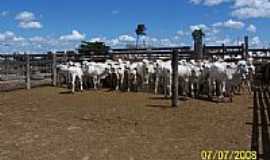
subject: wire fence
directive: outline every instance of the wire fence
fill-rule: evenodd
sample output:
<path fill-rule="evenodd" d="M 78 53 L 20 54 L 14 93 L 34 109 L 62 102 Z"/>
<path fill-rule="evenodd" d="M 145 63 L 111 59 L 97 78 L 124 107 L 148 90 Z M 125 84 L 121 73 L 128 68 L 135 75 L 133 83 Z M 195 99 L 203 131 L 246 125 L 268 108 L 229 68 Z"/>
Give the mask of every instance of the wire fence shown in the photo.
<path fill-rule="evenodd" d="M 23 88 L 25 85 L 25 79 L 26 79 L 25 75 L 26 69 L 25 71 L 26 64 L 25 57 L 21 56 L 17 56 L 16 55 L 12 56 L 2 56 L 0 60 L 0 90 L 3 91 L 10 90 L 19 88 Z"/>
<path fill-rule="evenodd" d="M 45 85 L 50 85 L 52 82 L 52 59 L 50 56 L 46 55 L 38 56 L 40 55 L 30 55 L 24 54 L 26 55 L 2 55 L 0 58 L 0 91 L 8 91 L 17 89 L 21 89 L 35 87 Z"/>

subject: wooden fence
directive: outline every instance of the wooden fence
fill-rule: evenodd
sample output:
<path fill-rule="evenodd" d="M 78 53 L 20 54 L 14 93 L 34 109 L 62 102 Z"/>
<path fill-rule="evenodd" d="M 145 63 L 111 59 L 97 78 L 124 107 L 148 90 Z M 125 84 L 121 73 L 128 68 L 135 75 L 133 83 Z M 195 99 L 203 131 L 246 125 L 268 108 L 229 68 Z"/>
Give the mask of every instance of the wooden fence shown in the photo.
<path fill-rule="evenodd" d="M 80 55 L 73 52 L 58 52 L 55 54 L 50 53 L 46 54 L 33 54 L 29 55 L 25 54 L 18 54 L 0 55 L 0 90 L 10 90 L 18 88 L 25 88 L 29 89 L 32 87 L 43 85 L 56 85 L 57 78 L 56 75 L 56 65 L 65 63 L 69 61 L 81 62 L 85 60 L 92 61 L 97 61 L 102 62 L 108 59 L 116 59 L 120 58 L 127 59 L 134 61 L 139 61 L 144 58 L 151 59 L 149 60 L 159 59 L 170 60 L 172 56 L 173 51 L 178 53 L 177 59 L 186 59 L 188 60 L 197 58 L 197 54 L 188 46 L 182 47 L 165 47 L 159 48 L 137 49 L 114 49 L 110 51 L 107 55 Z M 244 45 L 236 46 L 204 46 L 203 52 L 205 59 L 211 59 L 215 56 L 219 56 L 223 57 L 226 55 L 236 56 L 240 55 L 244 58 L 245 50 Z M 256 60 L 270 61 L 270 49 L 250 49 L 247 51 L 253 53 L 255 61 Z M 257 53 L 266 53 L 262 56 L 256 57 Z"/>

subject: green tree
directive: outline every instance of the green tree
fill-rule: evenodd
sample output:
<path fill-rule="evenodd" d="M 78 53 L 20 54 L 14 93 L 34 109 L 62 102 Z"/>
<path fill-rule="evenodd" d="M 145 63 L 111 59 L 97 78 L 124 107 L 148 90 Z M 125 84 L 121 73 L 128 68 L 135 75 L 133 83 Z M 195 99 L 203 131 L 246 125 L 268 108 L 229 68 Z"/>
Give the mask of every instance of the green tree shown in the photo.
<path fill-rule="evenodd" d="M 110 47 L 105 45 L 105 43 L 103 42 L 94 42 L 82 41 L 78 49 L 77 49 L 79 53 L 79 54 L 88 55 L 102 55 L 107 54 L 110 49 Z"/>
<path fill-rule="evenodd" d="M 192 32 L 192 36 L 194 41 L 198 41 L 196 40 L 202 41 L 202 39 L 205 35 L 202 29 L 197 29 Z"/>

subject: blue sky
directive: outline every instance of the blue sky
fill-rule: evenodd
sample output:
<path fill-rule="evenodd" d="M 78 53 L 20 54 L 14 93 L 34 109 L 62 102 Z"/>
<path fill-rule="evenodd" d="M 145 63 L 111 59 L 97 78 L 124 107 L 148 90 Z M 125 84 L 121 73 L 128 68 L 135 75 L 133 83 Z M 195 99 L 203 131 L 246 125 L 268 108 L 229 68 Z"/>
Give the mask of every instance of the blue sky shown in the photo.
<path fill-rule="evenodd" d="M 136 25 L 142 23 L 146 25 L 147 29 L 147 36 L 143 38 L 147 46 L 169 46 L 192 45 L 191 33 L 193 29 L 202 28 L 207 35 L 205 39 L 207 44 L 236 44 L 241 42 L 244 35 L 249 35 L 251 46 L 256 47 L 269 47 L 270 9 L 270 2 L 267 0 L 173 0 L 167 1 L 155 0 L 139 0 L 135 1 L 119 0 L 110 1 L 106 0 L 93 1 L 85 0 L 69 0 L 65 1 L 41 0 L 36 1 L 32 0 L 2 0 L 0 7 L 0 52 L 12 52 L 16 51 L 27 52 L 44 52 L 50 50 L 75 49 L 81 40 L 98 41 L 104 41 L 109 45 L 116 47 L 124 47 L 127 45 L 134 45 L 135 41 L 135 36 L 134 32 Z"/>

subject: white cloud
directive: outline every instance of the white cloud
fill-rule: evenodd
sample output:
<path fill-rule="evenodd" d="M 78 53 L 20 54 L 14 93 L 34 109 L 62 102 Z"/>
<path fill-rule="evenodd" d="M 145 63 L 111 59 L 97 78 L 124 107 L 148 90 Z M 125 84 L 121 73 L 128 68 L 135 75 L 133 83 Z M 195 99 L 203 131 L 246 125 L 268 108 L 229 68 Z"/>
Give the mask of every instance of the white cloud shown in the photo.
<path fill-rule="evenodd" d="M 231 11 L 232 16 L 237 17 L 242 19 L 253 18 L 270 18 L 270 1 L 268 0 L 189 0 L 194 4 L 201 4 L 209 6 L 212 6 L 219 5 L 226 2 L 230 2 L 230 3 L 232 6 L 232 13 Z"/>
<path fill-rule="evenodd" d="M 213 24 L 212 27 L 216 28 L 219 27 L 223 27 L 235 29 L 242 29 L 245 25 L 246 24 L 240 21 L 237 21 L 230 19 L 224 22 L 218 22 Z"/>
<path fill-rule="evenodd" d="M 12 41 L 14 39 L 15 35 L 14 33 L 10 31 L 7 31 L 3 33 L 0 33 L 0 41 Z"/>
<path fill-rule="evenodd" d="M 136 38 L 129 35 L 120 35 L 118 39 L 121 41 L 126 42 L 135 42 L 136 40 Z"/>
<path fill-rule="evenodd" d="M 24 11 L 16 15 L 15 19 L 18 21 L 18 25 L 20 28 L 27 29 L 39 29 L 43 27 L 43 26 L 36 18 L 34 14 L 34 13 L 28 11 Z"/>
<path fill-rule="evenodd" d="M 177 44 L 170 39 L 168 38 L 163 38 L 165 39 L 161 39 L 160 42 L 159 46 L 168 46 L 171 47 L 179 45 Z"/>
<path fill-rule="evenodd" d="M 204 24 L 201 24 L 197 25 L 192 25 L 190 26 L 190 30 L 193 31 L 197 29 L 203 29 L 201 30 L 205 31 L 209 30 L 209 27 Z"/>
<path fill-rule="evenodd" d="M 199 4 L 203 1 L 201 0 L 190 0 L 190 2 L 195 4 Z"/>
<path fill-rule="evenodd" d="M 105 37 L 95 37 L 90 39 L 91 42 L 102 41 L 100 42 L 105 42 L 105 43 L 113 48 L 122 48 L 131 47 L 135 47 L 135 43 L 136 39 L 134 36 L 128 35 L 119 35 L 119 36 L 115 38 L 109 39 Z M 145 47 L 146 46 L 151 47 L 159 47 L 172 46 L 176 46 L 183 45 L 183 43 L 178 42 L 177 39 L 165 38 L 157 39 L 159 38 L 145 36 L 141 38 L 140 42 L 140 46 L 141 46 Z M 141 42 L 144 41 L 144 44 Z M 145 44 L 145 46 L 143 45 Z"/>
<path fill-rule="evenodd" d="M 222 3 L 230 1 L 231 0 L 190 0 L 191 3 L 197 4 L 201 4 L 201 3 L 208 6 L 213 6 L 218 5 Z"/>
<path fill-rule="evenodd" d="M 239 8 L 233 11 L 232 14 L 234 16 L 242 19 L 253 18 L 270 18 L 270 7 L 263 7 L 259 8 L 255 7 L 246 7 L 242 8 Z"/>
<path fill-rule="evenodd" d="M 121 12 L 118 10 L 113 10 L 112 13 L 114 15 L 119 14 Z"/>
<path fill-rule="evenodd" d="M 64 40 L 59 39 L 61 38 L 46 36 L 47 37 L 35 36 L 33 37 L 31 37 L 28 39 L 30 44 L 28 45 L 32 47 L 33 48 L 28 47 L 28 49 L 35 51 L 44 52 L 55 50 L 74 50 L 80 43 L 80 41 Z"/>
<path fill-rule="evenodd" d="M 227 2 L 229 0 L 205 0 L 204 4 L 210 6 L 218 5 L 224 2 Z"/>
<path fill-rule="evenodd" d="M 16 15 L 15 19 L 19 21 L 31 21 L 35 20 L 35 16 L 32 12 L 24 11 Z"/>
<path fill-rule="evenodd" d="M 60 36 L 60 38 L 58 39 L 65 41 L 79 41 L 85 39 L 86 35 L 85 37 L 85 34 L 83 34 L 76 30 L 73 30 L 71 34 L 67 35 Z"/>
<path fill-rule="evenodd" d="M 31 21 L 27 22 L 21 21 L 23 22 L 19 22 L 19 27 L 26 29 L 30 29 L 33 28 L 38 29 L 43 27 L 41 23 L 37 21 Z"/>
<path fill-rule="evenodd" d="M 118 38 L 110 39 L 105 38 L 107 37 L 94 37 L 89 40 L 87 41 L 94 42 L 105 42 L 106 44 L 107 45 L 112 46 L 116 46 L 120 44 L 120 42 Z"/>
<path fill-rule="evenodd" d="M 257 36 L 255 36 L 249 39 L 251 40 L 249 41 L 251 49 L 252 48 L 262 48 L 269 47 L 269 42 L 267 41 L 262 40 L 261 37 Z"/>
<path fill-rule="evenodd" d="M 252 24 L 250 25 L 249 26 L 247 29 L 248 32 L 251 32 L 256 33 L 257 29 L 256 26 L 255 26 Z"/>
<path fill-rule="evenodd" d="M 117 39 L 113 39 L 109 41 L 108 44 L 110 46 L 116 46 L 121 42 Z"/>
<path fill-rule="evenodd" d="M 187 32 L 184 34 L 191 37 L 192 35 L 191 31 L 192 32 L 196 29 L 202 29 L 205 34 L 206 38 L 208 36 L 212 36 L 217 34 L 221 31 L 217 28 L 212 26 L 208 26 L 204 24 L 201 24 L 197 25 L 192 25 L 189 27 L 191 32 L 187 33 Z"/>
<path fill-rule="evenodd" d="M 261 46 L 262 43 L 260 38 L 257 36 L 256 36 L 252 38 L 250 43 L 251 43 L 252 46 L 256 47 Z"/>
<path fill-rule="evenodd" d="M 178 32 L 177 30 L 177 34 L 176 32 L 177 36 L 186 36 L 191 35 L 190 32 L 182 31 L 184 30 L 179 30 Z"/>
<path fill-rule="evenodd" d="M 126 35 L 127 34 L 123 35 L 119 35 L 118 37 L 110 39 L 108 39 L 104 37 L 101 38 L 99 37 L 93 39 L 99 39 L 99 40 L 104 42 L 108 45 L 112 46 L 113 47 L 126 47 L 128 45 L 135 45 L 136 38 L 130 35 Z"/>
<path fill-rule="evenodd" d="M 3 53 L 3 52 L 7 53 L 20 52 L 41 53 L 46 53 L 47 51 L 58 50 L 67 50 L 71 49 L 74 50 L 80 43 L 80 41 L 68 41 L 60 40 L 59 37 L 53 37 L 49 36 L 43 37 L 42 36 L 24 37 L 17 35 L 14 33 L 10 31 L 5 31 L 7 32 L 0 33 L 0 43 L 4 44 L 5 45 L 0 45 L 0 52 Z"/>
<path fill-rule="evenodd" d="M 232 41 L 230 38 L 226 38 L 222 40 L 218 40 L 214 41 L 217 42 L 215 43 L 219 45 L 226 44 L 224 45 L 229 45 L 233 42 Z"/>
<path fill-rule="evenodd" d="M 0 16 L 4 17 L 8 15 L 8 11 L 2 11 L 1 13 L 0 11 Z"/>
<path fill-rule="evenodd" d="M 222 27 L 223 26 L 223 22 L 217 22 L 212 25 L 214 27 Z"/>
<path fill-rule="evenodd" d="M 225 22 L 224 23 L 224 27 L 232 28 L 236 29 L 240 29 L 244 27 L 245 25 L 243 22 L 239 21 L 235 21 L 231 19 Z"/>
<path fill-rule="evenodd" d="M 21 47 L 25 46 L 27 41 L 26 40 L 24 37 L 20 36 L 18 36 L 14 33 L 10 31 L 6 31 L 2 33 L 0 33 L 0 43 L 5 45 L 0 45 L 0 51 L 12 51 L 16 50 L 21 49 Z M 3 49 L 7 49 L 8 50 L 3 50 Z"/>
<path fill-rule="evenodd" d="M 119 36 L 115 38 L 109 39 L 105 37 L 94 37 L 89 40 L 91 42 L 105 42 L 107 46 L 108 45 L 114 47 L 126 47 L 128 45 L 133 45 L 133 44 L 135 45 L 136 38 L 130 35 L 119 35 Z"/>
<path fill-rule="evenodd" d="M 233 12 L 232 11 L 232 15 L 237 17 L 240 18 L 246 19 L 247 18 L 253 18 L 266 17 L 270 18 L 270 1 L 268 0 L 235 0 L 234 8 L 235 8 Z"/>
<path fill-rule="evenodd" d="M 104 37 L 93 37 L 95 38 L 91 38 L 90 41 L 91 42 L 105 42 L 106 40 L 106 38 Z"/>
<path fill-rule="evenodd" d="M 207 45 L 220 45 L 224 44 L 227 45 L 231 45 L 233 44 L 233 40 L 232 42 L 231 38 L 227 37 L 223 39 L 219 37 L 215 36 L 211 36 L 206 38 L 205 39 L 205 43 L 206 41 Z"/>
<path fill-rule="evenodd" d="M 14 42 L 21 42 L 25 41 L 25 38 L 23 37 L 16 37 L 16 35 L 13 39 Z"/>
<path fill-rule="evenodd" d="M 219 33 L 221 31 L 215 28 L 213 28 L 212 28 L 210 33 L 209 31 L 209 33 L 214 35 Z"/>
<path fill-rule="evenodd" d="M 185 33 L 184 31 L 180 30 L 178 32 L 177 30 L 177 35 L 183 36 Z"/>
<path fill-rule="evenodd" d="M 29 38 L 30 41 L 36 43 L 42 43 L 47 41 L 46 38 L 38 36 L 33 37 Z"/>

